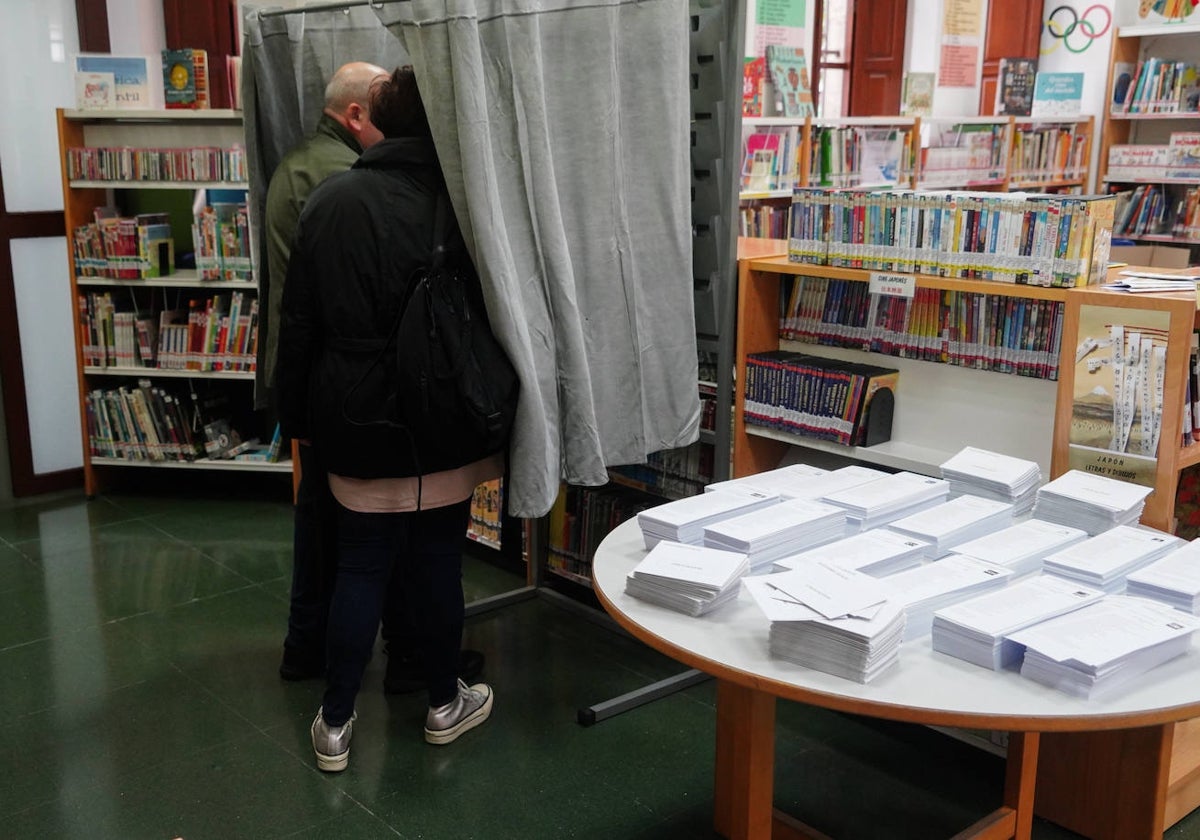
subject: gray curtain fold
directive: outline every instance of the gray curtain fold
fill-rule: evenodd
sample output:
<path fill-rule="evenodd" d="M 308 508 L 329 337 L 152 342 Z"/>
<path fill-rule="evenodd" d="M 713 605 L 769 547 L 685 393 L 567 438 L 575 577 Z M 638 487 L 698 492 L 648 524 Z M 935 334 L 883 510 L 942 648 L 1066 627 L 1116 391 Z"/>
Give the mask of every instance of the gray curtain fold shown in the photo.
<path fill-rule="evenodd" d="M 367 7 L 262 17 L 258 13 L 271 7 L 247 5 L 243 26 L 243 55 L 242 96 L 249 180 L 252 241 L 256 243 L 256 271 L 260 301 L 265 303 L 272 280 L 268 273 L 264 239 L 261 234 L 267 189 L 272 174 L 283 156 L 314 130 L 322 112 L 325 86 L 335 70 L 348 61 L 369 61 L 387 69 L 410 63 L 401 43 L 381 26 Z M 263 379 L 266 332 L 277 328 L 261 311 L 255 407 L 267 407 L 270 394 Z"/>
<path fill-rule="evenodd" d="M 686 0 L 412 0 L 382 5 L 375 13 L 402 41 L 414 66 L 456 213 L 480 270 L 492 326 L 522 376 L 522 396 L 510 454 L 509 506 L 514 516 L 541 516 L 551 508 L 562 479 L 585 486 L 606 483 L 608 465 L 643 462 L 649 453 L 695 442 L 699 425 L 690 225 L 688 11 Z"/>

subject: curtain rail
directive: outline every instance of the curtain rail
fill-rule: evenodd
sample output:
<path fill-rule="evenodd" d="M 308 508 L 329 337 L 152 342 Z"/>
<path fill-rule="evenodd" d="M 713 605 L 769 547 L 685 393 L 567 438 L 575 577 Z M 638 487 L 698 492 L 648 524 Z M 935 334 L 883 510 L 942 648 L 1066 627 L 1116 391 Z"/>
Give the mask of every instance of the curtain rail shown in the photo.
<path fill-rule="evenodd" d="M 265 18 L 310 12 L 347 11 L 353 7 L 369 6 L 377 8 L 387 4 L 398 2 L 409 2 L 409 0 L 343 0 L 343 2 L 332 2 L 285 9 L 275 9 L 257 12 L 258 18 Z"/>

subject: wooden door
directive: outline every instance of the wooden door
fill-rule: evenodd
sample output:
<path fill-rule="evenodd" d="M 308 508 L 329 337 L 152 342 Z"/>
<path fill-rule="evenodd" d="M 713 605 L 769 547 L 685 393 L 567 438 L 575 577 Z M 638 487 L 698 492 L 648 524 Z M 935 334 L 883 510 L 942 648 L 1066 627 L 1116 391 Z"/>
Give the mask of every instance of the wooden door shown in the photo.
<path fill-rule="evenodd" d="M 995 113 L 995 100 L 1000 58 L 1038 58 L 1039 52 L 1043 0 L 990 0 L 987 16 L 979 107 L 980 115 L 991 115 Z"/>
<path fill-rule="evenodd" d="M 899 115 L 900 111 L 907 15 L 907 0 L 872 0 L 856 3 L 854 11 L 849 104 L 849 116 Z"/>
<path fill-rule="evenodd" d="M 226 61 L 228 56 L 240 55 L 240 45 L 237 40 L 237 0 L 207 0 L 201 3 L 194 0 L 163 0 L 166 46 L 170 49 L 198 48 L 207 50 L 210 108 L 232 108 Z"/>

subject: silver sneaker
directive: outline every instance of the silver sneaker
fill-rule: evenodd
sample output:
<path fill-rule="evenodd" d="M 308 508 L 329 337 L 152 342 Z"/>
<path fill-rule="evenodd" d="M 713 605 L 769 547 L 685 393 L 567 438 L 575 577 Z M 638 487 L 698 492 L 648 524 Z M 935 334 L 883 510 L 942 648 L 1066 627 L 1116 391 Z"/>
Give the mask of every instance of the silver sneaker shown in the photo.
<path fill-rule="evenodd" d="M 486 721 L 490 714 L 493 703 L 493 692 L 489 685 L 480 683 L 468 687 L 460 678 L 458 682 L 458 696 L 448 704 L 437 707 L 430 707 L 427 716 L 424 731 L 426 742 L 433 744 L 447 744 L 457 739 L 460 735 Z"/>
<path fill-rule="evenodd" d="M 356 719 L 356 712 L 341 726 L 333 727 L 325 722 L 320 708 L 311 726 L 311 738 L 319 770 L 327 772 L 340 772 L 347 768 L 354 720 Z"/>

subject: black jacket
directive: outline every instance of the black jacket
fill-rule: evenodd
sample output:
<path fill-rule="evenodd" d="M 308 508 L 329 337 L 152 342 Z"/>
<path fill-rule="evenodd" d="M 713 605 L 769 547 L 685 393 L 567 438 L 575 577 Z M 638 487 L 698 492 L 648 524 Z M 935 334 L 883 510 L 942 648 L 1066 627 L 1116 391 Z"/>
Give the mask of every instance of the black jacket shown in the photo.
<path fill-rule="evenodd" d="M 383 423 L 394 388 L 394 346 L 383 351 L 416 269 L 428 263 L 432 249 L 434 211 L 438 192 L 444 188 L 432 143 L 410 138 L 386 139 L 366 150 L 351 170 L 328 177 L 311 195 L 298 223 L 284 291 L 277 378 L 279 415 L 285 435 L 312 440 L 330 473 L 366 479 L 409 475 L 396 455 L 410 446 L 403 434 Z M 461 254 L 461 236 L 451 216 L 451 237 Z"/>

